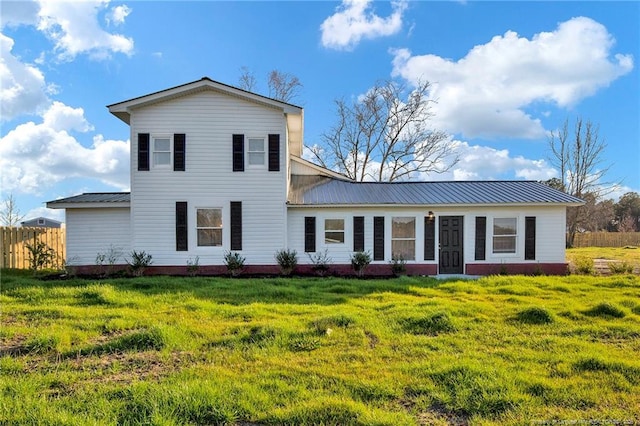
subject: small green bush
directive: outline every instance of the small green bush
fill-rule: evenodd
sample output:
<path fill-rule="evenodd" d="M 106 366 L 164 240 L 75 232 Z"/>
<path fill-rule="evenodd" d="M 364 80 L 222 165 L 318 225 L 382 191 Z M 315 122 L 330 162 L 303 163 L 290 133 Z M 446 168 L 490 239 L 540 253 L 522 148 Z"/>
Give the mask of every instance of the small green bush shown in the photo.
<path fill-rule="evenodd" d="M 245 264 L 246 258 L 237 252 L 231 252 L 227 251 L 224 256 L 224 262 L 227 270 L 233 278 L 238 275 L 243 271 Z"/>
<path fill-rule="evenodd" d="M 36 274 L 38 270 L 42 268 L 53 260 L 55 256 L 55 251 L 51 248 L 45 243 L 41 241 L 38 241 L 33 244 L 25 244 L 28 251 L 30 269 L 31 269 L 34 275 Z"/>
<path fill-rule="evenodd" d="M 593 259 L 589 257 L 581 256 L 574 259 L 574 269 L 575 273 L 585 275 L 593 275 L 595 272 L 595 268 Z"/>
<path fill-rule="evenodd" d="M 625 312 L 616 306 L 608 302 L 603 302 L 588 310 L 584 312 L 587 316 L 608 317 L 621 318 L 625 316 Z"/>
<path fill-rule="evenodd" d="M 144 251 L 139 251 L 133 250 L 130 254 L 130 260 L 126 260 L 130 268 L 132 275 L 136 277 L 142 276 L 146 268 L 152 264 L 152 255 L 148 254 Z"/>
<path fill-rule="evenodd" d="M 536 325 L 540 325 L 553 323 L 554 319 L 550 312 L 543 308 L 537 307 L 532 307 L 523 310 L 517 313 L 515 317 L 516 320 L 522 323 Z"/>
<path fill-rule="evenodd" d="M 353 269 L 359 277 L 363 276 L 364 272 L 371 262 L 371 256 L 369 252 L 355 252 L 351 257 L 351 264 Z"/>
<path fill-rule="evenodd" d="M 403 256 L 394 254 L 391 261 L 390 262 L 392 274 L 395 276 L 398 276 L 403 274 L 406 273 L 406 265 L 407 263 Z"/>
<path fill-rule="evenodd" d="M 187 271 L 188 275 L 192 277 L 196 276 L 199 272 L 200 268 L 199 260 L 199 256 L 197 256 L 192 260 L 191 258 L 187 260 Z"/>
<path fill-rule="evenodd" d="M 630 264 L 624 261 L 620 262 L 609 262 L 608 265 L 609 269 L 612 274 L 629 274 L 633 273 L 633 269 L 634 269 L 633 265 Z"/>
<path fill-rule="evenodd" d="M 295 269 L 297 265 L 297 250 L 285 250 L 283 249 L 276 252 L 275 258 L 280 268 L 281 274 L 287 276 L 292 274 Z"/>
<path fill-rule="evenodd" d="M 328 254 L 328 250 L 326 249 L 322 252 L 313 253 L 308 253 L 309 258 L 313 265 L 312 269 L 316 275 L 321 276 L 325 276 L 329 269 L 332 262 L 331 258 Z"/>

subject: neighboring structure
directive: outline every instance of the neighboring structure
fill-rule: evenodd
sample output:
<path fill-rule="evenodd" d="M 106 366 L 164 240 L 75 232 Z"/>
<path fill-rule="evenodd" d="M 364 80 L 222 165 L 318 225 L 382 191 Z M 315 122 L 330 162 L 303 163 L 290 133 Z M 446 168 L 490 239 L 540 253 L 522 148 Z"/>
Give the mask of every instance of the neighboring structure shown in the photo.
<path fill-rule="evenodd" d="M 35 227 L 56 228 L 61 228 L 62 222 L 47 218 L 43 217 L 39 217 L 21 222 L 21 227 Z"/>
<path fill-rule="evenodd" d="M 224 253 L 237 250 L 246 258 L 246 273 L 276 273 L 278 269 L 274 256 L 279 249 L 297 250 L 301 272 L 310 271 L 310 254 L 327 251 L 338 274 L 350 272 L 350 256 L 357 251 L 369 251 L 374 259 L 368 271 L 374 274 L 390 273 L 389 263 L 394 255 L 406 258 L 408 274 L 488 274 L 503 271 L 565 273 L 565 207 L 580 205 L 583 201 L 533 181 L 358 183 L 302 159 L 303 139 L 303 108 L 205 79 L 108 106 L 109 111 L 131 127 L 131 193 L 93 193 L 47 202 L 49 208 L 66 208 L 67 255 L 77 265 L 91 267 L 97 255 L 114 247 L 123 252 L 144 251 L 154 256 L 150 273 L 185 273 L 187 264 L 198 257 L 202 273 L 225 273 Z"/>

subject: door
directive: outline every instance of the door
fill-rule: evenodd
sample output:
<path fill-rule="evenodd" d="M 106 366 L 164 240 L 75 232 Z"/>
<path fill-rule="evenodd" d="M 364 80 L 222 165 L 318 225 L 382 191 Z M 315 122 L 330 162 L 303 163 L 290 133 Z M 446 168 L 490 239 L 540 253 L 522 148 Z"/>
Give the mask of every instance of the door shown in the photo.
<path fill-rule="evenodd" d="M 439 219 L 439 240 L 440 244 L 439 263 L 439 274 L 460 274 L 464 273 L 463 252 L 463 216 L 441 216 Z"/>

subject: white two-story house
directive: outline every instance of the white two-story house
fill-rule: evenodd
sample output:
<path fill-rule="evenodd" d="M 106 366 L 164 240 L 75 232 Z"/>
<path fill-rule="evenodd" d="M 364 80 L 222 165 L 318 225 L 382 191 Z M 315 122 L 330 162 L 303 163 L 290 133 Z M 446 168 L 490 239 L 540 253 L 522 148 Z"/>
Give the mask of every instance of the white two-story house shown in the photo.
<path fill-rule="evenodd" d="M 118 263 L 125 267 L 125 257 L 132 251 L 151 253 L 153 262 L 147 273 L 185 274 L 187 265 L 199 259 L 200 274 L 225 274 L 224 254 L 238 251 L 246 260 L 245 273 L 278 273 L 275 252 L 285 249 L 298 251 L 299 272 L 308 272 L 312 263 L 309 254 L 328 251 L 334 273 L 349 273 L 351 254 L 362 250 L 372 254 L 371 274 L 390 274 L 390 260 L 397 255 L 406 260 L 408 274 L 491 274 L 499 271 L 565 273 L 565 208 L 582 204 L 580 200 L 536 182 L 526 181 L 359 183 L 302 159 L 304 109 L 205 78 L 179 86 L 107 106 L 111 113 L 130 126 L 131 154 L 131 193 L 87 193 L 46 203 L 49 208 L 66 208 L 67 260 L 81 271 L 91 272 L 98 254 L 114 249 L 125 254 Z"/>

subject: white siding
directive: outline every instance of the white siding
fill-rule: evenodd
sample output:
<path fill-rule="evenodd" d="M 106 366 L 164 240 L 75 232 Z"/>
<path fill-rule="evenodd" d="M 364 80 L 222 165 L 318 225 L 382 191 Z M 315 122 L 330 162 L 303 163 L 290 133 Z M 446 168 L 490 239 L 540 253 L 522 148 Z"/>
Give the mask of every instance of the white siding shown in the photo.
<path fill-rule="evenodd" d="M 424 257 L 424 218 L 430 210 L 435 212 L 437 216 L 464 216 L 463 230 L 464 236 L 464 263 L 561 263 L 565 261 L 565 207 L 558 206 L 546 207 L 508 207 L 470 208 L 406 207 L 399 206 L 382 208 L 346 208 L 342 207 L 314 208 L 288 208 L 288 234 L 289 248 L 294 249 L 299 253 L 299 263 L 304 264 L 310 263 L 309 257 L 304 252 L 304 216 L 316 216 L 316 252 L 328 249 L 333 262 L 339 264 L 348 263 L 353 249 L 353 216 L 365 216 L 365 249 L 373 254 L 373 216 L 385 216 L 385 260 L 373 263 L 388 263 L 391 259 L 391 221 L 393 217 L 416 217 L 416 263 L 438 263 L 437 249 L 435 261 L 423 261 Z M 516 254 L 492 254 L 493 217 L 517 217 Z M 345 244 L 324 244 L 324 221 L 328 218 L 345 218 Z M 524 261 L 524 231 L 526 216 L 536 216 L 536 259 L 532 261 Z M 487 217 L 486 261 L 475 261 L 475 216 L 483 216 Z M 436 220 L 435 248 L 439 245 L 438 220 Z"/>
<path fill-rule="evenodd" d="M 131 212 L 134 249 L 147 251 L 153 255 L 154 265 L 186 265 L 187 260 L 199 256 L 201 265 L 222 264 L 224 252 L 229 249 L 229 205 L 231 201 L 241 201 L 243 209 L 243 254 L 249 264 L 275 264 L 274 253 L 286 245 L 286 216 L 284 209 L 286 198 L 286 163 L 287 149 L 285 116 L 282 111 L 211 91 L 206 91 L 132 111 L 131 118 L 132 163 Z M 172 135 L 176 133 L 186 133 L 186 172 L 174 172 L 172 168 L 137 171 L 137 133 Z M 223 208 L 223 247 L 197 247 L 195 208 Z M 176 251 L 175 201 L 188 202 L 189 251 Z M 249 137 L 265 137 L 265 166 L 253 167 L 247 164 L 246 149 Z M 245 172 L 232 172 L 232 134 L 245 134 Z M 268 134 L 280 134 L 280 172 L 268 172 Z"/>
<path fill-rule="evenodd" d="M 129 208 L 94 208 L 90 209 L 66 209 L 66 223 L 67 263 L 75 265 L 94 265 L 97 253 L 107 253 L 111 246 L 122 251 L 124 256 L 131 251 L 130 238 L 130 213 Z M 125 263 L 124 257 L 117 262 L 121 264 Z"/>

